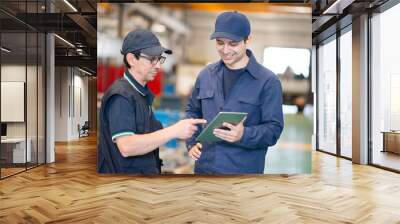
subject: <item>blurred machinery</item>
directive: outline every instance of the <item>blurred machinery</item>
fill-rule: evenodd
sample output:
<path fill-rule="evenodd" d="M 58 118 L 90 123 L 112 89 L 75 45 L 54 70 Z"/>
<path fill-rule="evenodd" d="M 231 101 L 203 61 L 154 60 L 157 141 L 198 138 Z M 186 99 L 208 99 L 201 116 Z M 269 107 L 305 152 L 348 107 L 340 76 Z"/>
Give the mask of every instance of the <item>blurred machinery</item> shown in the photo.
<path fill-rule="evenodd" d="M 303 111 L 304 107 L 307 102 L 307 98 L 310 93 L 310 79 L 305 77 L 303 74 L 295 74 L 291 67 L 287 67 L 284 73 L 278 75 L 282 85 L 283 93 L 283 103 L 286 104 L 296 105 L 298 107 L 298 111 Z"/>

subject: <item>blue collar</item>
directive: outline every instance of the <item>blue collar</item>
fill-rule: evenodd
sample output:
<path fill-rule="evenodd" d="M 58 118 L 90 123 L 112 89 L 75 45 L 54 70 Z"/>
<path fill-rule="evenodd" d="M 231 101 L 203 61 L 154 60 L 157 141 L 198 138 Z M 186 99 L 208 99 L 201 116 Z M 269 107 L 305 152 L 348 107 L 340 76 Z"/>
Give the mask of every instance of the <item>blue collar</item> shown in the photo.
<path fill-rule="evenodd" d="M 252 52 L 248 49 L 247 48 L 246 53 L 249 58 L 249 61 L 245 68 L 248 72 L 253 78 L 258 79 L 259 71 L 259 67 L 260 65 L 255 58 Z M 221 65 L 224 66 L 225 66 L 222 60 L 220 60 Z"/>
<path fill-rule="evenodd" d="M 260 65 L 255 58 L 253 54 L 250 50 L 248 50 L 247 48 L 246 53 L 249 58 L 249 61 L 247 66 L 246 67 L 250 74 L 256 79 L 258 78 L 259 72 L 258 66 L 260 66 Z"/>

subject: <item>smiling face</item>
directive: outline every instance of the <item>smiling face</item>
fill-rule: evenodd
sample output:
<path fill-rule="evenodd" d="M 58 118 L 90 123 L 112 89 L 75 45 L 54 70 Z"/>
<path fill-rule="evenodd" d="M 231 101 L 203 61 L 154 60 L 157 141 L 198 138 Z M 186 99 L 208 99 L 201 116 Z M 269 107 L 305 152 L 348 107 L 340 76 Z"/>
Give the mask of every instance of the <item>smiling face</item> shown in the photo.
<path fill-rule="evenodd" d="M 247 48 L 245 40 L 238 41 L 234 41 L 226 38 L 217 38 L 216 41 L 216 48 L 221 58 L 227 67 L 233 69 L 241 68 L 244 64 L 244 67 L 247 63 L 248 58 L 246 54 L 246 48 Z"/>

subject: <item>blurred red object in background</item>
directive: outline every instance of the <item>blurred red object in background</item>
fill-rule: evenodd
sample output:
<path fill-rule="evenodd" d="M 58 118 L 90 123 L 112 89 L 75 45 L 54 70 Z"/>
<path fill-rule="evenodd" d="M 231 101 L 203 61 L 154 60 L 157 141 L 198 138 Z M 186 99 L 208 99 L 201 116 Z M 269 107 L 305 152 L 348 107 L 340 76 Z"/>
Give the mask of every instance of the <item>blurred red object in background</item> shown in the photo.
<path fill-rule="evenodd" d="M 118 66 L 101 64 L 97 66 L 97 82 L 98 92 L 101 93 L 105 92 L 112 84 L 114 81 L 123 76 L 125 69 L 126 68 L 122 65 Z M 158 71 L 154 79 L 147 84 L 152 93 L 158 96 L 162 93 L 162 82 L 164 74 L 163 70 L 158 70 Z"/>

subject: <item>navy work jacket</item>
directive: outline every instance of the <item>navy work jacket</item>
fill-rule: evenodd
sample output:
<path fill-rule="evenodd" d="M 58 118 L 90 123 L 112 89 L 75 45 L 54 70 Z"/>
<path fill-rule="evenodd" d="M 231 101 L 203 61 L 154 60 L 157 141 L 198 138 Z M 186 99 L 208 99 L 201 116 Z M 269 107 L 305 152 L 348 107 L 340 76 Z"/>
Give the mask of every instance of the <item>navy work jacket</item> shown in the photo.
<path fill-rule="evenodd" d="M 241 140 L 233 143 L 222 141 L 215 143 L 204 143 L 201 155 L 195 164 L 195 173 L 216 174 L 264 173 L 265 159 L 268 148 L 276 143 L 280 136 L 284 126 L 282 108 L 282 89 L 281 84 L 278 78 L 274 73 L 258 63 L 250 50 L 246 52 L 250 59 L 246 67 L 247 72 L 242 75 L 232 88 L 228 96 L 224 97 L 223 84 L 223 66 L 225 66 L 222 60 L 207 66 L 199 73 L 191 96 L 186 109 L 186 116 L 189 118 L 203 118 L 210 122 L 220 111 L 237 112 L 248 112 L 247 118 L 244 123 L 244 132 Z M 189 150 L 192 146 L 196 144 L 196 138 L 202 129 L 200 128 L 193 137 L 185 141 Z"/>

